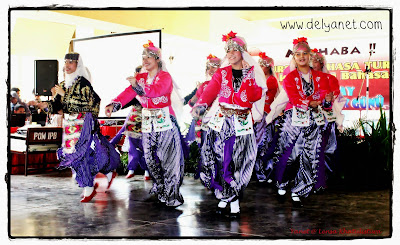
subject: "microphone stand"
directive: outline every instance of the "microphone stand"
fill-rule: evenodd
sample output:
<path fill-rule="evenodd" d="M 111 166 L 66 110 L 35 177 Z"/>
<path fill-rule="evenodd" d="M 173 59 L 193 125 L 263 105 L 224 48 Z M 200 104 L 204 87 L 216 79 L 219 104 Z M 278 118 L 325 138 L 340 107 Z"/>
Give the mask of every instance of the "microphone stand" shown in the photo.
<path fill-rule="evenodd" d="M 366 77 L 366 118 L 368 118 L 369 102 L 369 74 L 371 71 L 368 65 L 366 65 L 366 71 L 365 69 Z"/>
<path fill-rule="evenodd" d="M 366 74 L 359 91 L 357 98 L 357 100 L 359 100 L 360 94 L 363 87 L 364 82 L 365 80 L 367 81 L 366 84 L 366 118 L 367 118 L 369 106 L 369 74 L 371 71 L 371 70 L 368 64 L 370 63 L 370 59 L 374 51 L 371 49 L 369 53 L 370 53 L 370 55 L 367 63 L 366 66 L 364 73 Z"/>

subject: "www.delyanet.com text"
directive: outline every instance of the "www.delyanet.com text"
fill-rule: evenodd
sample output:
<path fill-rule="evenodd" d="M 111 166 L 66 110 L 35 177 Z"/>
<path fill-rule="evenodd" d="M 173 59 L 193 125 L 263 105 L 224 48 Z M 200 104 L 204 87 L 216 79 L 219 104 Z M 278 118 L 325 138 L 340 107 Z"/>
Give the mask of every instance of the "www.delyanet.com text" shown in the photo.
<path fill-rule="evenodd" d="M 383 29 L 383 25 L 381 21 L 358 21 L 354 19 L 350 20 L 340 21 L 327 21 L 322 18 L 318 19 L 311 18 L 310 20 L 306 21 L 280 21 L 281 28 L 284 30 L 322 30 L 326 32 L 330 32 L 332 30 L 355 30 L 359 29 L 366 30 L 379 30 Z"/>

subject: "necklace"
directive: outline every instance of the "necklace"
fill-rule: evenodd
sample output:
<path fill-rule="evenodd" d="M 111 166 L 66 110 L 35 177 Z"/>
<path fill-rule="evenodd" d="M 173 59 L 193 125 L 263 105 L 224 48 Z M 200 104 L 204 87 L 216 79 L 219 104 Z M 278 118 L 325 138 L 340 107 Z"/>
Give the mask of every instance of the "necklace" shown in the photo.
<path fill-rule="evenodd" d="M 154 80 L 155 77 L 159 74 L 160 70 L 159 70 L 153 75 L 155 76 L 150 77 L 150 73 L 148 73 L 147 78 L 146 84 L 147 83 L 148 84 L 152 84 Z"/>
<path fill-rule="evenodd" d="M 232 69 L 232 80 L 234 91 L 236 92 L 240 89 L 241 85 L 242 84 L 243 74 L 242 70 L 238 70 Z"/>
<path fill-rule="evenodd" d="M 300 72 L 301 74 L 300 73 L 302 80 L 304 80 L 308 83 L 313 79 L 310 79 L 312 76 L 311 72 L 305 73 L 307 74 Z"/>
<path fill-rule="evenodd" d="M 302 81 L 302 88 L 306 96 L 310 96 L 314 92 L 314 88 L 313 77 L 311 72 L 307 73 L 308 75 L 308 81 L 304 78 L 302 73 L 299 70 L 299 75 Z"/>

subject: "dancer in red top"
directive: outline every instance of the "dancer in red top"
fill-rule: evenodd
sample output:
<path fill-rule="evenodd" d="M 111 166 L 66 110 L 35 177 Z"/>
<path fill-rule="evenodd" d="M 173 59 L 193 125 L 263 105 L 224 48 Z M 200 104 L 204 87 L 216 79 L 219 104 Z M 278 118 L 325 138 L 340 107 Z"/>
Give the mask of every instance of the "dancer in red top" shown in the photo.
<path fill-rule="evenodd" d="M 175 91 L 176 87 L 171 76 L 167 71 L 164 63 L 161 58 L 161 50 L 150 41 L 144 45 L 144 49 L 142 57 L 143 65 L 147 72 L 138 74 L 134 77 L 128 77 L 127 80 L 133 85 L 128 87 L 109 104 L 105 109 L 106 115 L 110 116 L 113 111 L 117 111 L 136 97 L 142 105 L 142 122 L 141 126 L 143 149 L 146 163 L 154 183 L 150 192 L 157 195 L 158 200 L 168 206 L 175 207 L 181 205 L 184 201 L 180 192 L 180 188 L 183 178 L 184 162 L 180 131 L 176 120 L 174 106 L 182 102 Z M 176 104 L 174 98 L 177 98 Z"/>
<path fill-rule="evenodd" d="M 311 69 L 309 65 L 311 51 L 306 38 L 302 37 L 294 40 L 292 67 L 296 67 L 285 78 L 283 82 L 283 86 L 289 100 L 286 106 L 282 124 L 279 130 L 279 137 L 276 151 L 278 158 L 275 168 L 275 175 L 277 183 L 279 195 L 285 195 L 289 182 L 293 183 L 291 188 L 293 205 L 301 205 L 300 197 L 307 197 L 313 188 L 315 183 L 315 167 L 318 160 L 318 149 L 319 125 L 324 124 L 324 111 L 331 111 L 333 94 L 329 93 L 329 88 L 326 74 Z M 289 172 L 297 172 L 294 178 L 288 175 Z M 298 159 L 299 165 L 295 164 Z M 288 169 L 292 167 L 294 171 Z"/>
<path fill-rule="evenodd" d="M 125 105 L 123 109 L 132 106 L 123 126 L 115 136 L 109 141 L 113 146 L 117 145 L 121 140 L 124 136 L 124 144 L 122 148 L 123 150 L 127 144 L 128 148 L 128 162 L 127 167 L 128 172 L 126 176 L 127 179 L 131 178 L 135 176 L 135 172 L 139 166 L 145 171 L 144 176 L 144 180 L 151 180 L 145 161 L 143 153 L 142 135 L 141 130 L 142 107 L 139 101 L 135 97 L 131 102 Z M 142 71 L 142 66 L 138 66 L 135 70 L 135 76 Z"/>
<path fill-rule="evenodd" d="M 200 84 L 197 90 L 195 95 L 189 100 L 188 104 L 192 107 L 193 107 L 195 103 L 196 103 L 203 93 L 205 89 L 209 83 L 214 74 L 220 66 L 221 64 L 221 60 L 217 57 L 211 54 L 207 57 L 206 68 L 206 81 Z M 203 138 L 202 134 L 203 130 L 205 130 L 206 125 L 205 122 L 203 125 L 202 117 L 199 117 L 198 120 L 194 120 L 189 131 L 190 132 L 194 131 L 196 140 L 200 145 L 201 147 Z M 191 129 L 195 127 L 195 130 Z M 189 137 L 192 138 L 194 137 Z"/>
<path fill-rule="evenodd" d="M 189 100 L 188 104 L 192 107 L 196 103 L 203 93 L 205 89 L 209 83 L 214 74 L 221 65 L 221 60 L 217 57 L 211 54 L 207 58 L 205 75 L 207 80 L 199 85 L 195 95 Z M 203 121 L 203 116 L 193 119 L 188 131 L 188 133 L 185 139 L 189 146 L 193 140 L 197 142 L 200 150 L 204 141 L 205 133 L 207 129 L 207 125 L 206 121 Z M 198 164 L 195 176 L 195 180 L 199 178 L 200 171 L 202 167 L 201 158 Z"/>
<path fill-rule="evenodd" d="M 327 188 L 326 179 L 326 167 L 331 171 L 333 170 L 329 166 L 328 161 L 334 153 L 337 147 L 335 124 L 335 121 L 339 130 L 343 130 L 343 125 L 344 115 L 341 114 L 341 111 L 345 103 L 346 99 L 341 95 L 340 90 L 339 82 L 337 78 L 329 73 L 326 67 L 326 58 L 314 48 L 311 52 L 311 65 L 314 70 L 323 72 L 327 75 L 329 87 L 329 91 L 333 93 L 333 105 L 332 109 L 331 114 L 326 117 L 326 124 L 319 126 L 320 133 L 319 135 L 321 143 L 319 149 L 319 155 L 317 167 L 317 173 L 316 182 L 313 190 L 317 193 Z"/>
<path fill-rule="evenodd" d="M 207 56 L 206 69 L 206 81 L 202 83 L 201 83 L 196 92 L 195 96 L 192 97 L 189 101 L 189 105 L 193 107 L 193 106 L 201 96 L 204 91 L 204 90 L 210 81 L 214 74 L 220 66 L 221 64 L 221 60 L 217 57 L 215 55 L 209 54 L 209 56 Z"/>
<path fill-rule="evenodd" d="M 265 52 L 259 52 L 259 63 L 265 75 L 267 82 L 267 86 L 268 90 L 265 97 L 264 116 L 262 120 L 254 125 L 257 145 L 258 146 L 257 157 L 254 170 L 257 178 L 259 182 L 263 182 L 267 180 L 271 182 L 271 175 L 273 168 L 273 160 L 272 158 L 277 139 L 277 134 L 273 133 L 275 132 L 274 122 L 267 123 L 265 119 L 269 112 L 271 111 L 270 106 L 279 92 L 279 85 L 273 71 L 274 63 L 273 59 L 267 56 L 266 56 Z"/>
<path fill-rule="evenodd" d="M 222 213 L 230 202 L 230 216 L 237 217 L 240 213 L 239 198 L 250 180 L 255 162 L 257 148 L 253 128 L 253 119 L 261 122 L 264 107 L 266 86 L 265 77 L 260 67 L 253 59 L 247 51 L 246 43 L 243 38 L 236 36 L 236 33 L 231 32 L 224 36 L 226 56 L 223 60 L 221 68 L 217 70 L 194 107 L 192 112 L 195 117 L 202 115 L 208 107 L 212 107 L 206 116 L 211 115 L 204 143 L 202 148 L 203 166 L 200 177 L 204 185 L 214 191 L 216 198 L 220 200 L 218 205 L 217 212 Z M 212 103 L 217 99 L 216 103 Z"/>

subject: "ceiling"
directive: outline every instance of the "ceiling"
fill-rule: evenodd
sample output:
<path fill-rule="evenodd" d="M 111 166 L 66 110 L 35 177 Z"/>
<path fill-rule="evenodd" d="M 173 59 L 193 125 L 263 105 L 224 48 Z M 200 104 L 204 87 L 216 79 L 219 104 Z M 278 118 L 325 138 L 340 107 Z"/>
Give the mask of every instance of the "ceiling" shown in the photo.
<path fill-rule="evenodd" d="M 174 10 L 166 11 L 167 10 L 160 11 L 154 10 L 150 11 L 146 10 L 89 10 L 91 11 L 83 10 L 65 10 L 61 11 L 55 11 L 55 12 L 108 22 L 116 24 L 139 28 L 144 30 L 161 29 L 165 32 L 170 34 L 182 36 L 203 41 L 208 40 L 208 33 L 209 19 L 210 15 L 209 11 L 172 11 Z"/>
<path fill-rule="evenodd" d="M 220 35 L 227 31 L 226 25 L 241 33 L 253 35 L 255 33 L 268 31 L 277 32 L 274 34 L 282 34 L 287 37 L 290 30 L 284 30 L 281 26 L 282 22 L 293 20 L 302 21 L 308 21 L 312 19 L 323 19 L 327 22 L 346 20 L 354 21 L 381 20 L 386 24 L 389 22 L 388 11 L 376 11 L 365 9 L 332 9 L 328 8 L 324 10 L 318 9 L 305 10 L 301 9 L 281 9 L 277 8 L 265 10 L 251 10 L 199 9 L 195 9 L 184 8 L 171 10 L 165 9 L 155 10 L 139 9 L 127 10 L 123 9 L 113 10 L 114 9 L 84 10 L 56 10 L 54 12 L 127 26 L 146 30 L 153 29 L 161 29 L 166 33 L 203 41 L 211 42 L 215 39 L 215 35 Z M 315 37 L 336 37 L 339 35 L 352 35 L 356 36 L 374 33 L 367 30 L 355 30 L 321 31 L 315 30 L 297 30 L 289 34 L 291 39 L 293 35 L 304 35 L 310 38 Z"/>
<path fill-rule="evenodd" d="M 230 22 L 247 23 L 254 26 L 257 22 L 264 21 L 270 22 L 276 20 L 278 21 L 284 17 L 287 19 L 299 18 L 303 18 L 308 16 L 321 15 L 321 10 L 192 10 L 188 9 L 176 10 L 164 10 L 58 10 L 54 12 L 107 22 L 138 28 L 146 30 L 151 29 L 161 29 L 166 33 L 185 37 L 203 41 L 210 41 L 210 30 L 216 25 L 220 25 L 225 22 Z M 325 10 L 323 15 L 336 15 L 338 11 L 333 11 Z M 227 20 L 226 16 L 229 16 Z"/>

